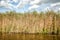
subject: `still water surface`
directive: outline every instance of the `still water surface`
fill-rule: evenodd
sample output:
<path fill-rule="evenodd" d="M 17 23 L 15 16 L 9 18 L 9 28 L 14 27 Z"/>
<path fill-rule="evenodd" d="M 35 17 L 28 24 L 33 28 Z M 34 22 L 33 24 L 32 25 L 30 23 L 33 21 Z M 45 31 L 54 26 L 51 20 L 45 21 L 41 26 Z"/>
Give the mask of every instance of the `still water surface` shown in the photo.
<path fill-rule="evenodd" d="M 34 34 L 22 33 L 0 33 L 0 40 L 60 40 L 60 35 L 56 35 L 44 34 Z"/>

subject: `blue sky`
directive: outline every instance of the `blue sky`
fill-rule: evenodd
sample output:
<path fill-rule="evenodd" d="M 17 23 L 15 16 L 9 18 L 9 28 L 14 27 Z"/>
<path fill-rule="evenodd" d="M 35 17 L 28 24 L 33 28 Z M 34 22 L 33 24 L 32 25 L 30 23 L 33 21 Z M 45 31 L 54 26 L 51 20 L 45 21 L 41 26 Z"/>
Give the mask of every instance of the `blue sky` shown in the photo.
<path fill-rule="evenodd" d="M 51 9 L 54 10 L 60 10 L 60 0 L 0 0 L 0 12 L 12 11 L 10 10 L 14 11 L 19 12 L 26 12 L 35 10 L 38 11 L 44 11 L 48 9 L 51 10 Z"/>

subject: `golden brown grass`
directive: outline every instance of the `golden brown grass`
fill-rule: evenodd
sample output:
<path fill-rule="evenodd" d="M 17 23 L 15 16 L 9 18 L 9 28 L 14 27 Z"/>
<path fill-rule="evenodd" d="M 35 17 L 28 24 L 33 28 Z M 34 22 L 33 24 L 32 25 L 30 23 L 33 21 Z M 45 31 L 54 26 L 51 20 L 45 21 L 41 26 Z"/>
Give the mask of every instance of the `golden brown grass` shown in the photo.
<path fill-rule="evenodd" d="M 35 10 L 34 12 L 30 13 L 21 14 L 21 13 L 12 12 L 0 13 L 0 32 L 10 32 L 8 33 L 13 32 L 18 32 L 31 33 L 53 33 L 51 32 L 55 33 L 59 33 L 60 35 L 60 13 L 58 11 L 57 13 L 53 11 L 49 11 L 44 13 L 44 12 L 37 13 Z"/>

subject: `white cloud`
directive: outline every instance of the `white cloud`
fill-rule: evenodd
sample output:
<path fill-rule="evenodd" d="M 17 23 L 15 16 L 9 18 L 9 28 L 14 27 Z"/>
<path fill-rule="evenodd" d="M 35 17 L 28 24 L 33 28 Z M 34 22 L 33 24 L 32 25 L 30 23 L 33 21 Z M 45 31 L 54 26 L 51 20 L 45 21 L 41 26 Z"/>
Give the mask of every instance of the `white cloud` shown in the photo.
<path fill-rule="evenodd" d="M 38 4 L 43 0 L 31 0 L 29 4 L 32 5 L 27 9 L 29 10 L 36 9 L 41 6 L 36 4 Z"/>
<path fill-rule="evenodd" d="M 53 7 L 59 5 L 60 5 L 60 2 L 56 3 L 54 3 L 49 6 Z"/>
<path fill-rule="evenodd" d="M 10 0 L 3 0 L 1 1 L 0 2 L 0 7 L 1 7 L 12 9 L 17 7 L 12 4 L 8 2 L 10 2 Z M 15 2 L 17 1 L 15 0 L 14 0 Z"/>
<path fill-rule="evenodd" d="M 0 6 L 2 6 L 6 8 L 11 8 L 9 4 L 7 2 L 3 1 L 1 1 L 0 4 Z"/>
<path fill-rule="evenodd" d="M 56 2 L 56 0 L 55 1 L 53 0 L 50 1 L 50 0 L 34 0 L 30 2 L 31 7 L 28 8 L 29 10 L 38 8 L 39 5 L 43 3 L 52 3 L 52 4 L 50 4 L 50 6 L 47 6 L 46 8 L 44 8 L 44 10 L 52 10 L 50 8 L 54 7 L 54 6 L 56 6 L 56 5 L 60 5 L 60 2 Z M 39 5 L 38 5 L 39 4 Z M 36 6 L 35 5 L 36 5 Z M 38 6 L 37 6 L 38 5 Z"/>
<path fill-rule="evenodd" d="M 30 7 L 29 6 L 28 10 L 35 9 L 41 6 L 37 5 L 34 5 Z"/>
<path fill-rule="evenodd" d="M 40 2 L 42 0 L 33 0 L 35 1 L 29 0 L 19 0 L 21 1 L 17 0 L 12 0 L 13 1 L 9 0 L 2 0 L 0 4 L 0 6 L 3 6 L 9 8 L 17 8 L 15 9 L 20 8 L 22 8 L 27 4 L 31 3 L 32 7 L 31 8 L 35 6 L 35 5 L 32 4 L 36 4 Z M 14 1 L 15 3 L 19 1 L 19 3 L 15 6 L 9 2 L 13 2 Z M 37 7 L 37 6 L 36 5 L 36 7 Z"/>
<path fill-rule="evenodd" d="M 26 4 L 29 4 L 31 6 L 28 8 L 28 10 L 35 9 L 41 6 L 40 5 L 41 3 L 48 3 L 49 2 L 50 3 L 51 1 L 54 1 L 54 0 L 12 0 L 12 1 L 11 0 L 3 0 L 0 2 L 0 6 L 6 7 L 5 8 L 13 9 L 13 8 L 16 8 L 16 9 L 23 8 Z M 51 5 L 45 8 L 45 10 L 49 9 L 50 7 L 53 7 L 57 5 L 60 5 L 60 2 L 57 2 L 56 1 L 53 3 Z M 13 5 L 13 4 L 11 4 L 10 2 L 13 2 L 14 1 L 15 3 L 18 3 L 17 5 Z M 19 3 L 18 2 L 19 2 Z M 56 3 L 55 2 L 56 2 Z"/>
<path fill-rule="evenodd" d="M 21 8 L 28 2 L 22 1 L 20 1 L 18 5 L 17 4 L 16 8 Z"/>
<path fill-rule="evenodd" d="M 18 2 L 20 0 L 3 0 L 1 1 L 10 2 L 11 1 Z"/>
<path fill-rule="evenodd" d="M 29 3 L 32 5 L 34 5 L 39 3 L 43 0 L 34 0 Z"/>
<path fill-rule="evenodd" d="M 44 10 L 46 11 L 46 10 L 60 10 L 60 8 L 58 8 L 56 9 L 56 7 L 58 7 L 58 5 L 60 5 L 60 2 L 57 2 L 57 3 L 52 3 L 52 4 L 50 4 L 50 6 L 46 7 Z M 54 8 L 55 8 L 55 9 Z"/>
<path fill-rule="evenodd" d="M 14 2 L 18 2 L 18 0 L 13 0 Z"/>
<path fill-rule="evenodd" d="M 16 8 L 21 8 L 30 2 L 32 0 L 21 0 L 17 6 Z"/>
<path fill-rule="evenodd" d="M 19 4 L 15 7 L 17 8 L 21 8 L 25 6 L 27 4 L 34 6 L 35 3 L 35 5 L 39 3 L 40 3 L 41 0 L 32 0 L 34 1 L 30 0 L 20 0 Z"/>
<path fill-rule="evenodd" d="M 60 8 L 59 9 L 60 11 Z"/>

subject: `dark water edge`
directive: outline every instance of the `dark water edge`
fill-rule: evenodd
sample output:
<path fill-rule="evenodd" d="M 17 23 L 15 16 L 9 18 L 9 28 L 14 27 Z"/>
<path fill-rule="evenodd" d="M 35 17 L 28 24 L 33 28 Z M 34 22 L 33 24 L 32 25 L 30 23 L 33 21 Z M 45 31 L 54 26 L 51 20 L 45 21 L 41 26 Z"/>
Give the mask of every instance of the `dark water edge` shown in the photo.
<path fill-rule="evenodd" d="M 60 40 L 60 35 L 57 35 L 45 34 L 33 33 L 16 33 L 10 32 L 12 33 L 0 33 L 0 40 Z"/>

